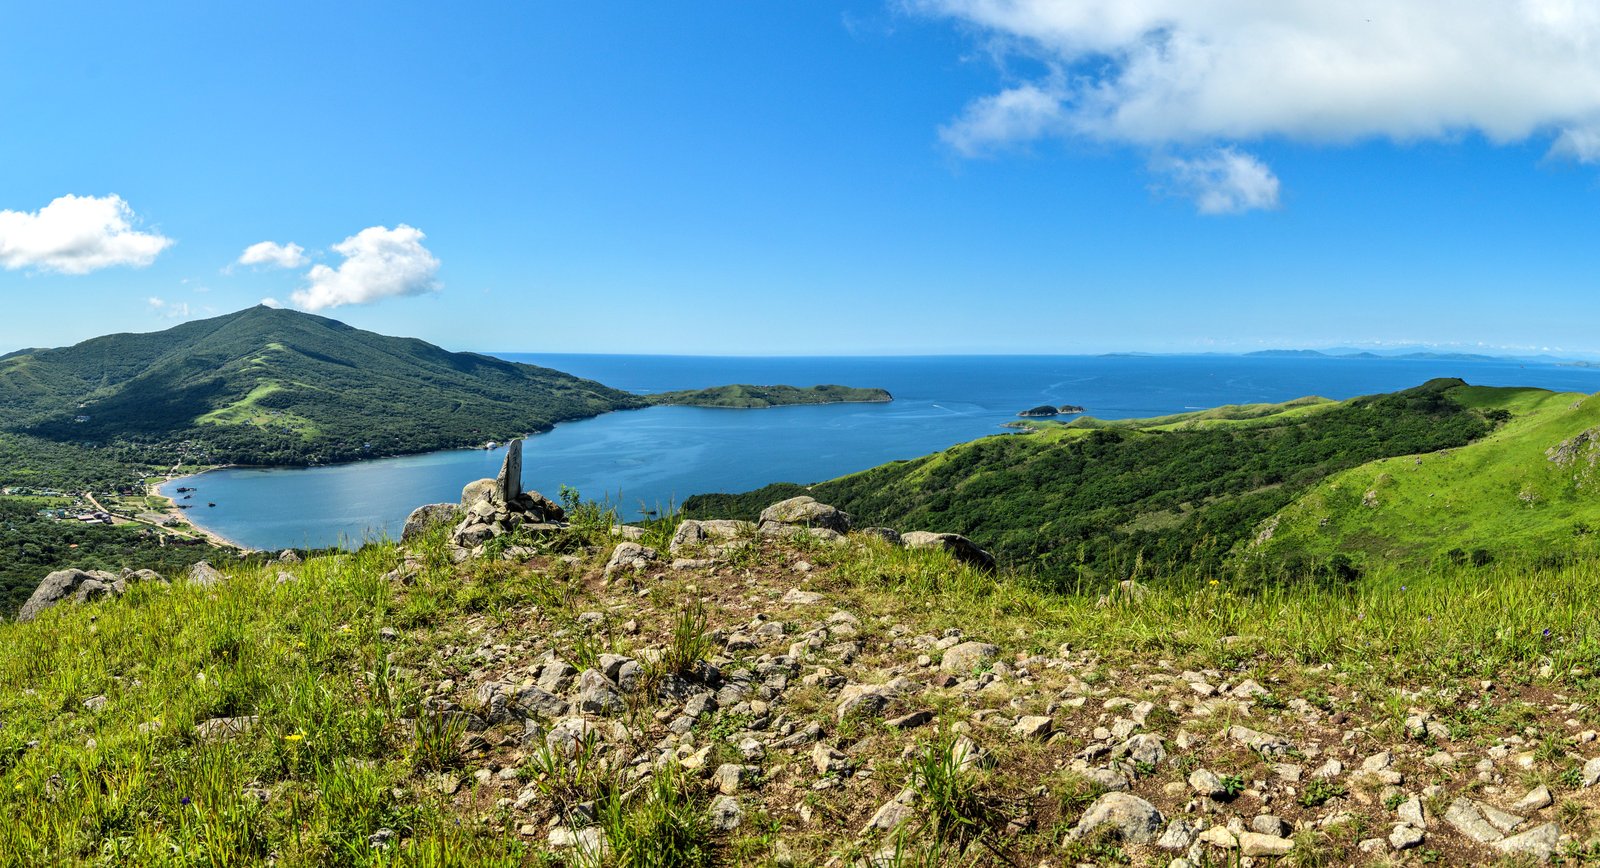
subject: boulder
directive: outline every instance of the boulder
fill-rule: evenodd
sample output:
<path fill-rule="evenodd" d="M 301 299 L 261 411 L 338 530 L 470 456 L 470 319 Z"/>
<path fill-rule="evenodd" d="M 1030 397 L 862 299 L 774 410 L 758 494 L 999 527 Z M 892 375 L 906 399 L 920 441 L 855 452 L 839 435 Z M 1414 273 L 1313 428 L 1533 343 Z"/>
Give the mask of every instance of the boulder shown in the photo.
<path fill-rule="evenodd" d="M 116 587 L 120 582 L 119 578 L 103 572 L 67 569 L 53 572 L 47 575 L 18 613 L 16 620 L 22 622 L 33 620 L 42 611 L 69 597 L 79 602 L 85 602 L 120 593 Z"/>
<path fill-rule="evenodd" d="M 608 579 L 615 573 L 622 570 L 636 571 L 645 569 L 649 564 L 657 559 L 657 553 L 655 549 L 632 542 L 624 542 L 617 545 L 604 569 L 604 574 Z"/>
<path fill-rule="evenodd" d="M 460 508 L 456 503 L 436 503 L 421 506 L 412 511 L 405 521 L 401 536 L 401 543 L 409 542 L 417 538 L 434 525 L 453 522 Z"/>
<path fill-rule="evenodd" d="M 480 502 L 489 501 L 497 481 L 493 479 L 480 479 L 469 483 L 463 487 L 460 504 L 460 508 L 467 509 Z"/>
<path fill-rule="evenodd" d="M 819 502 L 808 496 L 799 496 L 771 505 L 760 514 L 759 531 L 766 535 L 784 535 L 793 530 L 816 528 L 833 531 L 841 534 L 849 532 L 851 519 L 848 514 L 836 508 Z"/>
<path fill-rule="evenodd" d="M 901 535 L 901 543 L 908 549 L 942 548 L 949 552 L 954 559 L 986 571 L 996 570 L 996 562 L 992 555 L 978 547 L 968 539 L 958 534 L 948 533 L 935 533 L 924 531 L 913 531 Z"/>
<path fill-rule="evenodd" d="M 996 646 L 980 642 L 970 641 L 955 645 L 945 651 L 940 666 L 941 670 L 947 673 L 958 675 L 971 675 L 978 668 L 992 661 L 1000 652 Z"/>
<path fill-rule="evenodd" d="M 1112 792 L 1101 796 L 1087 809 L 1070 835 L 1073 840 L 1081 839 L 1102 826 L 1110 826 L 1124 842 L 1136 844 L 1150 843 L 1162 828 L 1164 820 L 1159 811 L 1148 801 L 1126 793 Z"/>
<path fill-rule="evenodd" d="M 734 520 L 686 520 L 679 525 L 670 544 L 670 551 L 675 554 L 683 549 L 722 544 L 749 537 L 755 533 L 757 527 L 750 522 Z"/>
<path fill-rule="evenodd" d="M 882 527 L 869 527 L 858 531 L 863 535 L 879 538 L 892 545 L 902 545 L 902 536 L 898 531 L 890 528 Z"/>
<path fill-rule="evenodd" d="M 220 572 L 206 561 L 202 560 L 194 564 L 187 574 L 190 581 L 203 586 L 211 586 L 222 582 L 224 577 Z"/>

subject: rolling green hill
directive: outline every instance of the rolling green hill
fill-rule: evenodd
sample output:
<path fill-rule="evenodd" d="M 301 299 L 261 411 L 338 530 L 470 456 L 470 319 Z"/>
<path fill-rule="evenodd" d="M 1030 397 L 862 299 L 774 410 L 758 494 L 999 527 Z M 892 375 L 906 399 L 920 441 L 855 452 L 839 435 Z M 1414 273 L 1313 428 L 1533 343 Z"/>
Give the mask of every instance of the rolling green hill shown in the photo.
<path fill-rule="evenodd" d="M 1308 545 L 1301 522 L 1283 524 L 1271 557 L 1241 555 L 1279 512 L 1340 479 L 1366 474 L 1374 461 L 1414 465 L 1413 455 L 1456 449 L 1454 463 L 1426 459 L 1468 474 L 1465 456 L 1493 454 L 1507 467 L 1536 463 L 1546 511 L 1561 514 L 1562 532 L 1570 537 L 1574 514 L 1592 509 L 1600 526 L 1600 505 L 1591 506 L 1556 484 L 1560 475 L 1542 451 L 1595 422 L 1573 416 L 1552 429 L 1537 422 L 1577 398 L 1534 391 L 1471 388 L 1459 380 L 1435 380 L 1414 389 L 1338 402 L 1313 397 L 1274 405 L 1245 405 L 1144 420 L 1076 420 L 1070 423 L 1029 423 L 1035 433 L 988 437 L 919 459 L 897 462 L 813 486 L 778 485 L 744 495 L 701 495 L 685 502 L 689 515 L 750 518 L 765 503 L 803 491 L 852 513 L 859 524 L 880 524 L 904 529 L 934 527 L 963 533 L 1012 563 L 1028 565 L 1059 581 L 1085 577 L 1128 576 L 1152 568 L 1162 572 L 1241 570 L 1256 576 L 1348 576 L 1376 529 L 1362 540 L 1327 531 Z M 1476 489 L 1460 498 L 1473 500 L 1480 532 L 1516 498 L 1525 481 L 1516 477 L 1515 489 L 1497 500 Z M 1510 469 L 1475 481 L 1481 486 L 1514 486 Z M 1398 510 L 1367 517 L 1376 524 L 1410 519 Z M 1305 506 L 1310 524 L 1321 523 L 1321 514 Z M 1576 463 L 1587 473 L 1590 450 Z"/>
<path fill-rule="evenodd" d="M 1330 477 L 1303 494 L 1262 525 L 1249 548 L 1250 556 L 1274 559 L 1327 556 L 1339 551 L 1359 560 L 1476 559 L 1516 553 L 1556 559 L 1594 545 L 1593 533 L 1600 525 L 1600 397 L 1540 390 L 1466 387 L 1451 392 L 1461 404 L 1507 420 L 1490 435 L 1465 446 L 1426 455 L 1410 455 L 1374 461 Z"/>
<path fill-rule="evenodd" d="M 561 372 L 470 353 L 453 353 L 419 340 L 382 336 L 302 312 L 258 307 L 153 333 L 107 335 L 68 348 L 24 351 L 0 359 L 0 428 L 10 434 L 14 452 L 19 438 L 78 446 L 148 447 L 164 461 L 175 460 L 174 451 L 210 463 L 301 464 L 416 452 L 480 443 L 549 428 L 556 422 L 647 405 L 635 396 Z"/>

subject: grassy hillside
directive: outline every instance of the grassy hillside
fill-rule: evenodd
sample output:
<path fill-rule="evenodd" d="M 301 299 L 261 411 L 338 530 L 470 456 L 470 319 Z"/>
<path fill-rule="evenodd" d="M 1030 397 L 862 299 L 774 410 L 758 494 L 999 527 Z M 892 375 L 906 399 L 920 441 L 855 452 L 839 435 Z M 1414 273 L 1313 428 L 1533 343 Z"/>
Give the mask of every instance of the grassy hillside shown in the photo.
<path fill-rule="evenodd" d="M 1039 425 L 1036 434 L 989 437 L 913 461 L 898 462 L 809 487 L 810 493 L 853 514 L 860 523 L 949 530 L 965 534 L 1004 558 L 1070 584 L 1086 576 L 1129 576 L 1151 568 L 1170 574 L 1186 568 L 1209 574 L 1225 568 L 1231 554 L 1260 523 L 1329 475 L 1381 458 L 1463 446 L 1487 434 L 1493 425 L 1481 409 L 1457 398 L 1462 381 L 1440 380 L 1400 392 L 1336 402 L 1313 398 L 1280 404 L 1232 407 L 1146 420 L 1076 420 L 1067 424 Z M 685 503 L 689 514 L 749 518 L 778 496 L 797 489 L 779 486 L 740 496 L 694 497 Z M 1294 577 L 1320 572 L 1337 577 L 1348 571 L 1343 563 L 1327 558 L 1308 564 L 1252 560 L 1259 573 Z"/>
<path fill-rule="evenodd" d="M 259 307 L 154 333 L 109 335 L 63 349 L 25 351 L 0 359 L 0 427 L 9 433 L 54 443 L 135 450 L 151 463 L 176 461 L 176 452 L 209 463 L 301 464 L 414 452 L 472 444 L 548 428 L 556 422 L 645 404 L 628 394 L 560 372 L 469 353 L 452 353 L 418 340 L 382 336 L 309 314 Z"/>
<path fill-rule="evenodd" d="M 451 563 L 439 533 L 408 550 L 385 544 L 296 564 L 233 567 L 220 585 L 138 584 L 122 599 L 53 608 L 32 624 L 0 624 L 0 855 L 5 865 L 743 866 L 1120 864 L 1163 865 L 1188 851 L 1192 864 L 1239 864 L 1239 837 L 1195 837 L 1201 820 L 1223 830 L 1269 816 L 1274 833 L 1248 841 L 1289 855 L 1255 865 L 1532 864 L 1465 835 L 1443 817 L 1462 798 L 1511 811 L 1521 830 L 1550 830 L 1545 857 L 1586 865 L 1600 858 L 1600 788 L 1587 785 L 1600 697 L 1593 661 L 1600 655 L 1600 564 L 1379 569 L 1335 593 L 1301 583 L 1253 593 L 1224 580 L 1080 595 L 1046 592 L 1024 575 L 975 573 L 939 551 L 907 551 L 864 536 L 840 546 L 758 539 L 708 565 L 668 568 L 669 523 L 644 537 L 663 554 L 637 574 L 602 579 L 613 544 L 601 519 L 511 559 Z M 1111 787 L 1161 813 L 1155 833 L 1177 835 L 1177 850 L 1077 826 Z M 608 707 L 550 709 L 582 694 L 577 684 L 538 694 L 556 660 L 593 673 L 636 664 L 641 678 Z M 1397 853 L 1385 838 L 1407 815 L 1428 818 L 1411 849 Z M 528 706 L 488 701 L 499 689 L 528 692 Z M 685 691 L 718 696 L 689 715 Z M 993 643 L 964 664 L 955 644 Z M 1513 804 L 1542 786 L 1547 794 L 1530 808 Z M 231 730 L 207 722 L 247 718 Z"/>
<path fill-rule="evenodd" d="M 761 386 L 738 384 L 705 389 L 665 392 L 644 396 L 645 400 L 654 405 L 680 405 L 721 408 L 750 409 L 784 406 L 868 402 L 875 403 L 892 401 L 892 397 L 887 391 L 875 388 L 860 388 L 837 385 L 821 385 L 804 388 L 784 385 Z"/>
<path fill-rule="evenodd" d="M 1423 456 L 1404 456 L 1375 461 L 1332 476 L 1299 497 L 1259 528 L 1264 539 L 1250 547 L 1251 556 L 1277 559 L 1342 552 L 1360 560 L 1437 558 L 1478 559 L 1525 552 L 1555 559 L 1594 549 L 1600 525 L 1600 437 L 1600 398 L 1576 393 L 1469 387 L 1451 393 L 1458 402 L 1505 420 L 1492 434 L 1468 445 Z"/>

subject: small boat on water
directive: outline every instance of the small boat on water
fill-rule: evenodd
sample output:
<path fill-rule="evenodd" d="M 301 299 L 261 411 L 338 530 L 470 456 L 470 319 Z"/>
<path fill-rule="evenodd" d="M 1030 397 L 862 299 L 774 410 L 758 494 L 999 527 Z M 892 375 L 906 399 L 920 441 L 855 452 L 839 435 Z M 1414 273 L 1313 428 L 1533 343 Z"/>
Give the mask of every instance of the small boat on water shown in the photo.
<path fill-rule="evenodd" d="M 189 500 L 192 499 L 192 495 L 187 494 L 181 499 L 185 500 Z"/>
<path fill-rule="evenodd" d="M 212 502 L 208 502 L 207 505 L 209 507 L 215 507 L 216 503 Z"/>

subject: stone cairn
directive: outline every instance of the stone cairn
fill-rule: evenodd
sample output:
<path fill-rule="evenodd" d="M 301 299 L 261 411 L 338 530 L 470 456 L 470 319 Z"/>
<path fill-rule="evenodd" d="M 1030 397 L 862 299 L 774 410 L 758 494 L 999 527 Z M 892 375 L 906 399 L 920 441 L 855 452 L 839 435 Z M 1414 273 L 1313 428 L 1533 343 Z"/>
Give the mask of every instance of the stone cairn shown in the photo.
<path fill-rule="evenodd" d="M 523 491 L 521 485 L 523 440 L 510 441 L 504 463 L 496 479 L 479 479 L 465 486 L 459 504 L 442 503 L 425 505 L 416 509 L 407 520 L 401 541 L 409 541 L 435 522 L 456 520 L 451 539 L 457 560 L 481 555 L 485 544 L 492 539 L 517 531 L 538 535 L 560 531 L 567 527 L 564 510 L 557 504 L 535 491 Z"/>

